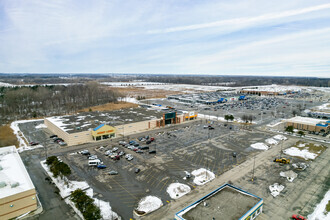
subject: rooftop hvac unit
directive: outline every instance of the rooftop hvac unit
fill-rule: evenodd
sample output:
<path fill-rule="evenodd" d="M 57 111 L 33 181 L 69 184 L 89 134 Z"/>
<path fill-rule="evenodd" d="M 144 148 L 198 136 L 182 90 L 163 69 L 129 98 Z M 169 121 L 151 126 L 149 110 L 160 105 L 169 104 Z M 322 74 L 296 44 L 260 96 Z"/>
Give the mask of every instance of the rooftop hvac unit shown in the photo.
<path fill-rule="evenodd" d="M 19 182 L 14 182 L 16 183 L 11 184 L 11 188 L 15 188 L 15 187 L 19 186 Z"/>
<path fill-rule="evenodd" d="M 1 183 L 0 181 L 0 188 L 3 188 L 7 186 L 7 184 L 6 183 L 2 181 Z"/>

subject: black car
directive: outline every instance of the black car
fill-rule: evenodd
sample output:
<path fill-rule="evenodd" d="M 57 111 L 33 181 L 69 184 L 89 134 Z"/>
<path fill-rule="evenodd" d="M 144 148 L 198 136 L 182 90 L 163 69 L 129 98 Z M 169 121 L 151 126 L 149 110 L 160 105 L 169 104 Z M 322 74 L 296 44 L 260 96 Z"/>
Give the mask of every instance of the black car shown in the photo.
<path fill-rule="evenodd" d="M 156 154 L 156 150 L 152 150 L 148 152 L 150 153 L 148 154 Z"/>
<path fill-rule="evenodd" d="M 59 137 L 57 135 L 51 135 L 50 138 L 52 138 Z"/>
<path fill-rule="evenodd" d="M 147 143 L 145 144 L 149 144 L 153 141 L 149 140 L 145 142 Z"/>
<path fill-rule="evenodd" d="M 36 142 L 30 142 L 29 144 L 32 146 L 38 145 L 40 143 Z"/>
<path fill-rule="evenodd" d="M 140 171 L 140 169 L 139 168 L 135 168 L 134 172 L 137 173 L 141 172 Z"/>

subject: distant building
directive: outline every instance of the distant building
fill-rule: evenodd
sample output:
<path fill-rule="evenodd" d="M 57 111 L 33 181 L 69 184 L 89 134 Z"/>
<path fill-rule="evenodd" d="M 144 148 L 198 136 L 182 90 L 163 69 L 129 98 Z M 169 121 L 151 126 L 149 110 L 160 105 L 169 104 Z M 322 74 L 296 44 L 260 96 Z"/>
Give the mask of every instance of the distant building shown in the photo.
<path fill-rule="evenodd" d="M 36 192 L 35 188 L 17 151 L 15 146 L 11 146 L 0 148 L 0 219 L 2 220 L 11 219 L 21 215 L 37 209 L 37 203 Z"/>
<path fill-rule="evenodd" d="M 263 199 L 248 192 L 236 187 L 229 184 L 224 184 L 222 186 L 205 196 L 176 213 L 174 217 L 176 220 L 195 219 L 233 219 L 248 220 L 252 220 L 262 213 L 263 205 Z"/>
<path fill-rule="evenodd" d="M 286 127 L 288 126 L 292 126 L 296 129 L 310 131 L 321 132 L 325 132 L 330 130 L 330 121 L 313 118 L 297 116 L 290 119 L 286 119 L 285 122 Z"/>

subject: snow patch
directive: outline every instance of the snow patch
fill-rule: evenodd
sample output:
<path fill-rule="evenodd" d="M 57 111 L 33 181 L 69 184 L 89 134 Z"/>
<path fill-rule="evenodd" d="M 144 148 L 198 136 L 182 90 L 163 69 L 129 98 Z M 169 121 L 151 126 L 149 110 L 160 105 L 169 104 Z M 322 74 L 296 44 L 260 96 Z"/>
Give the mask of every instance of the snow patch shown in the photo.
<path fill-rule="evenodd" d="M 202 185 L 214 179 L 215 178 L 215 174 L 214 173 L 210 171 L 205 169 L 206 168 L 199 168 L 201 169 L 194 170 L 191 174 L 195 176 L 194 180 L 193 182 L 197 185 Z"/>
<path fill-rule="evenodd" d="M 278 140 L 277 142 L 276 140 L 272 138 L 269 138 L 265 140 L 266 143 L 272 145 L 277 145 L 278 144 Z"/>
<path fill-rule="evenodd" d="M 299 175 L 293 171 L 290 170 L 285 172 L 280 172 L 280 176 L 285 177 L 286 177 L 289 182 L 293 182 L 293 180 Z"/>
<path fill-rule="evenodd" d="M 286 140 L 288 139 L 284 136 L 279 134 L 280 135 L 276 135 L 272 138 L 274 139 L 279 140 Z"/>
<path fill-rule="evenodd" d="M 262 150 L 268 150 L 269 148 L 269 146 L 263 143 L 262 143 L 258 142 L 260 143 L 251 144 L 250 146 L 255 149 Z"/>
<path fill-rule="evenodd" d="M 184 184 L 178 183 L 173 183 L 169 185 L 167 189 L 167 193 L 169 194 L 172 199 L 177 199 L 190 192 L 191 190 L 189 186 Z"/>
<path fill-rule="evenodd" d="M 46 128 L 48 127 L 44 124 L 40 124 L 35 127 L 37 129 Z"/>
<path fill-rule="evenodd" d="M 163 205 L 162 200 L 155 196 L 147 196 L 143 198 L 139 201 L 139 203 L 137 209 L 136 209 L 138 212 L 149 213 L 153 211 L 158 209 L 159 208 Z"/>
<path fill-rule="evenodd" d="M 281 191 L 285 188 L 284 186 L 277 183 L 273 183 L 275 184 L 269 186 L 269 190 L 270 190 L 272 196 L 275 197 L 279 195 Z"/>
<path fill-rule="evenodd" d="M 330 189 L 325 195 L 323 199 L 321 201 L 315 208 L 312 214 L 308 215 L 308 219 L 311 220 L 315 220 L 330 219 L 330 212 L 326 213 L 326 206 L 330 200 Z"/>

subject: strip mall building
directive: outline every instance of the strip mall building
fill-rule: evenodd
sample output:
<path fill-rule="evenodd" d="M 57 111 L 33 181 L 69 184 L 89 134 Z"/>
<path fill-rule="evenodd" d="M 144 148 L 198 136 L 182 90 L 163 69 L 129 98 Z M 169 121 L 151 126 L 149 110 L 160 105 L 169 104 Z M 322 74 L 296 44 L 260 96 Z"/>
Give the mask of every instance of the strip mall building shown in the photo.
<path fill-rule="evenodd" d="M 197 112 L 192 112 L 179 114 L 176 112 L 167 112 L 162 114 L 162 117 L 159 119 L 154 119 L 116 125 L 117 124 L 112 125 L 107 121 L 102 121 L 101 124 L 99 120 L 92 121 L 96 123 L 90 123 L 90 124 L 86 121 L 81 120 L 79 126 L 77 126 L 78 117 L 82 116 L 64 116 L 45 118 L 44 123 L 51 132 L 64 140 L 67 144 L 69 146 L 100 141 L 121 136 L 126 136 L 137 133 L 159 128 L 163 127 L 169 124 L 179 124 L 184 122 L 192 120 L 197 119 Z"/>

